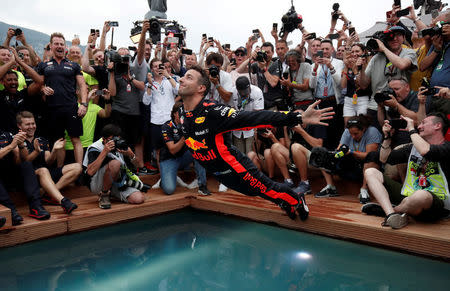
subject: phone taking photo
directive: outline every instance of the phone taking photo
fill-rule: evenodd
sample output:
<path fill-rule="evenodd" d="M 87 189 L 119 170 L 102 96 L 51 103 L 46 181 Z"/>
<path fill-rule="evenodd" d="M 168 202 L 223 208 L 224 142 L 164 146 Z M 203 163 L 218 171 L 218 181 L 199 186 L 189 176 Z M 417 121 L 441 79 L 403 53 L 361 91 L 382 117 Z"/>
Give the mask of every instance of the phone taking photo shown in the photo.
<path fill-rule="evenodd" d="M 323 50 L 318 50 L 316 54 L 317 57 L 323 58 Z"/>

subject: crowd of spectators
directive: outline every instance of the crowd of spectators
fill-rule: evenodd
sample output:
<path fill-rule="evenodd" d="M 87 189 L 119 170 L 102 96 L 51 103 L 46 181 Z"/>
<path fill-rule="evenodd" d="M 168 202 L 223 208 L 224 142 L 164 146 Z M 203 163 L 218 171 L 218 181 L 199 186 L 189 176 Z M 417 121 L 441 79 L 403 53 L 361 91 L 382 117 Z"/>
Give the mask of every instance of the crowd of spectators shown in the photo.
<path fill-rule="evenodd" d="M 335 156 L 334 168 L 320 168 L 326 187 L 314 194 L 316 198 L 334 197 L 340 194 L 333 181 L 337 175 L 360 185 L 359 199 L 363 206 L 363 213 L 385 216 L 384 225 L 399 229 L 408 223 L 408 216 L 428 220 L 435 220 L 447 215 L 450 209 L 448 182 L 450 175 L 448 160 L 450 149 L 447 118 L 450 113 L 450 11 L 443 11 L 427 25 L 418 18 L 412 6 L 405 17 L 414 22 L 414 27 L 408 27 L 396 13 L 401 8 L 394 5 L 388 14 L 382 35 L 363 45 L 349 19 L 339 9 L 333 13 L 329 34 L 321 38 L 299 23 L 302 38 L 294 47 L 288 47 L 289 32 L 280 38 L 275 24 L 272 31 L 273 42 L 266 40 L 259 30 L 251 35 L 244 45 L 232 50 L 229 45 L 203 35 L 198 54 L 164 38 L 163 42 L 154 43 L 146 37 L 150 29 L 149 20 L 143 23 L 139 42 L 136 49 L 106 47 L 106 37 L 112 28 L 107 20 L 101 32 L 91 31 L 83 53 L 79 39 L 73 39 L 70 46 L 62 33 L 53 33 L 42 57 L 29 45 L 23 32 L 10 28 L 0 49 L 0 203 L 12 210 L 12 224 L 19 225 L 23 221 L 9 195 L 14 188 L 24 192 L 30 207 L 30 217 L 47 220 L 51 215 L 42 204 L 60 205 L 68 215 L 78 206 L 63 194 L 63 188 L 74 182 L 88 186 L 92 193 L 99 196 L 99 208 L 106 209 L 111 207 L 110 197 L 114 197 L 126 203 L 144 203 L 146 186 L 138 176 L 161 172 L 161 178 L 152 188 L 160 187 L 166 194 L 173 194 L 177 184 L 198 189 L 200 194 L 209 195 L 205 171 L 186 150 L 199 145 L 181 135 L 178 109 L 183 105 L 178 92 L 180 80 L 193 65 L 201 65 L 209 75 L 211 86 L 205 98 L 233 107 L 236 111 L 277 110 L 304 110 L 316 100 L 320 100 L 319 108 L 332 107 L 336 113 L 326 126 L 317 125 L 235 131 L 231 133 L 233 144 L 270 178 L 280 178 L 298 193 L 312 194 L 309 176 L 311 155 L 315 148 L 324 147 Z M 178 171 L 191 166 L 195 168 L 197 179 L 188 185 L 178 176 Z M 372 195 L 380 204 L 369 203 Z M 336 30 L 337 22 L 343 22 L 342 28 Z M 226 187 L 220 184 L 219 191 L 225 191 Z M 431 27 L 434 33 L 423 33 Z M 16 47 L 10 46 L 15 37 Z"/>

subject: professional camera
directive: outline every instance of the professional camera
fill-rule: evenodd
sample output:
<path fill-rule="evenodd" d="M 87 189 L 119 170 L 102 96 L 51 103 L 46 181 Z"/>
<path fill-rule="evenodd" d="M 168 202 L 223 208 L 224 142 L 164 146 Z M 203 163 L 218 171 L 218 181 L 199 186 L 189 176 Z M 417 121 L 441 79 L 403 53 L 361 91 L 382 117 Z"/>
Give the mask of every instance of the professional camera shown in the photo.
<path fill-rule="evenodd" d="M 332 15 L 332 19 L 337 20 L 339 17 L 338 11 L 340 6 L 339 3 L 334 3 L 332 7 L 333 10 Z"/>
<path fill-rule="evenodd" d="M 394 95 L 392 96 L 396 97 L 396 94 L 394 90 L 390 88 L 386 88 L 380 92 L 377 92 L 374 96 L 374 100 L 375 98 L 376 103 L 383 103 L 383 102 L 391 99 L 392 98 L 388 95 Z"/>
<path fill-rule="evenodd" d="M 301 15 L 296 13 L 294 5 L 292 6 L 286 14 L 282 16 L 281 20 L 283 24 L 283 25 L 278 36 L 282 38 L 285 34 L 285 33 L 289 33 L 293 31 L 297 28 L 299 24 L 301 24 L 303 20 Z"/>
<path fill-rule="evenodd" d="M 432 87 L 427 78 L 425 76 L 422 80 L 421 86 L 426 88 L 427 90 L 423 93 L 427 96 L 432 96 L 436 95 L 439 91 L 441 89 L 433 87 Z"/>
<path fill-rule="evenodd" d="M 266 52 L 262 50 L 260 51 L 258 51 L 256 57 L 256 61 L 261 62 L 267 61 L 267 59 L 268 57 Z"/>
<path fill-rule="evenodd" d="M 128 187 L 132 187 L 135 188 L 140 191 L 145 192 L 147 192 L 150 188 L 151 190 L 151 186 L 146 184 L 139 180 L 137 180 L 127 179 L 127 180 L 122 187 L 118 188 L 121 189 Z"/>
<path fill-rule="evenodd" d="M 413 2 L 415 11 L 416 10 L 418 9 L 422 6 L 424 6 L 425 14 L 430 14 L 432 10 L 440 9 L 441 7 L 441 5 L 445 6 L 448 4 L 446 3 L 442 4 L 442 3 L 442 1 L 432 0 L 414 0 Z"/>
<path fill-rule="evenodd" d="M 116 51 L 112 50 L 109 50 L 105 51 L 105 66 L 108 66 L 110 62 L 114 62 L 114 67 L 113 69 L 116 75 L 123 75 L 128 73 L 129 66 L 130 60 L 130 55 L 126 55 L 122 56 Z"/>
<path fill-rule="evenodd" d="M 209 73 L 211 77 L 216 78 L 219 76 L 220 72 L 219 68 L 217 66 L 213 65 L 210 65 L 212 66 L 208 69 L 209 71 Z"/>
<path fill-rule="evenodd" d="M 15 32 L 14 35 L 15 36 L 19 36 L 24 32 L 19 28 L 17 28 L 13 31 Z"/>
<path fill-rule="evenodd" d="M 435 26 L 434 26 L 430 28 L 424 29 L 420 31 L 419 31 L 418 35 L 420 38 L 424 37 L 428 35 L 431 37 L 437 35 L 442 35 L 442 29 L 443 25 L 450 24 L 450 22 L 439 21 Z"/>
<path fill-rule="evenodd" d="M 314 147 L 311 151 L 310 159 L 309 161 L 310 165 L 314 166 L 314 167 L 322 169 L 330 173 L 335 173 L 337 169 L 337 165 L 349 150 L 348 146 L 344 144 L 336 151 L 330 151 L 324 147 Z"/>
<path fill-rule="evenodd" d="M 126 141 L 120 137 L 116 136 L 115 136 L 111 139 L 113 140 L 115 144 L 115 148 L 121 150 L 126 151 L 128 149 L 128 145 Z"/>
<path fill-rule="evenodd" d="M 392 31 L 388 30 L 384 31 L 379 31 L 374 33 L 367 42 L 366 46 L 369 51 L 377 51 L 379 48 L 378 43 L 376 42 L 376 38 L 377 39 L 383 42 L 384 45 L 387 46 L 387 42 L 390 40 L 394 39 L 394 34 Z"/>

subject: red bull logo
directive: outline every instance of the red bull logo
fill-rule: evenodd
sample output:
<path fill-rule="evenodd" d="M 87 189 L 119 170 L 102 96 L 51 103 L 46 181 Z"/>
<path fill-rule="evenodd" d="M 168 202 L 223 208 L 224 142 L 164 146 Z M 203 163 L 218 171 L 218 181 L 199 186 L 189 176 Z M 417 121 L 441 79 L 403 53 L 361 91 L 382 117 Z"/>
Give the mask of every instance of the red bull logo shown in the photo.
<path fill-rule="evenodd" d="M 208 148 L 205 144 L 205 140 L 204 138 L 202 142 L 197 141 L 191 137 L 189 137 L 189 138 L 185 140 L 185 144 L 191 149 L 195 151 L 202 149 L 206 149 Z"/>

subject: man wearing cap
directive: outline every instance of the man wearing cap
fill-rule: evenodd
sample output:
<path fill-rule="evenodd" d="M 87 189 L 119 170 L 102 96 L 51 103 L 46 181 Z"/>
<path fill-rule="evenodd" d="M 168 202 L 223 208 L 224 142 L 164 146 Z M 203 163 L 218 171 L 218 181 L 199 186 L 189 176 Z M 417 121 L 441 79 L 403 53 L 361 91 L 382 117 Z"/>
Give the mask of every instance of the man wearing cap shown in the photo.
<path fill-rule="evenodd" d="M 405 31 L 403 27 L 398 26 L 394 26 L 385 32 L 386 41 L 385 43 L 377 39 L 376 40 L 379 47 L 378 52 L 370 61 L 365 69 L 361 70 L 360 76 L 359 74 L 357 79 L 362 90 L 371 86 L 372 92 L 372 96 L 368 106 L 368 114 L 374 118 L 377 110 L 377 105 L 373 97 L 377 92 L 381 91 L 387 87 L 389 79 L 395 77 L 405 77 L 409 82 L 412 72 L 417 69 L 417 57 L 415 52 L 413 49 L 403 48 L 402 45 L 405 40 Z"/>
<path fill-rule="evenodd" d="M 233 88 L 233 94 L 231 99 L 232 103 L 232 107 L 236 108 L 239 111 L 256 111 L 264 109 L 264 100 L 262 91 L 257 86 L 251 85 L 248 78 L 243 76 L 237 78 L 235 85 L 235 88 Z M 233 131 L 233 143 L 242 153 L 246 154 L 251 151 L 254 139 L 254 132 L 252 128 L 251 130 L 241 131 L 242 130 Z"/>

